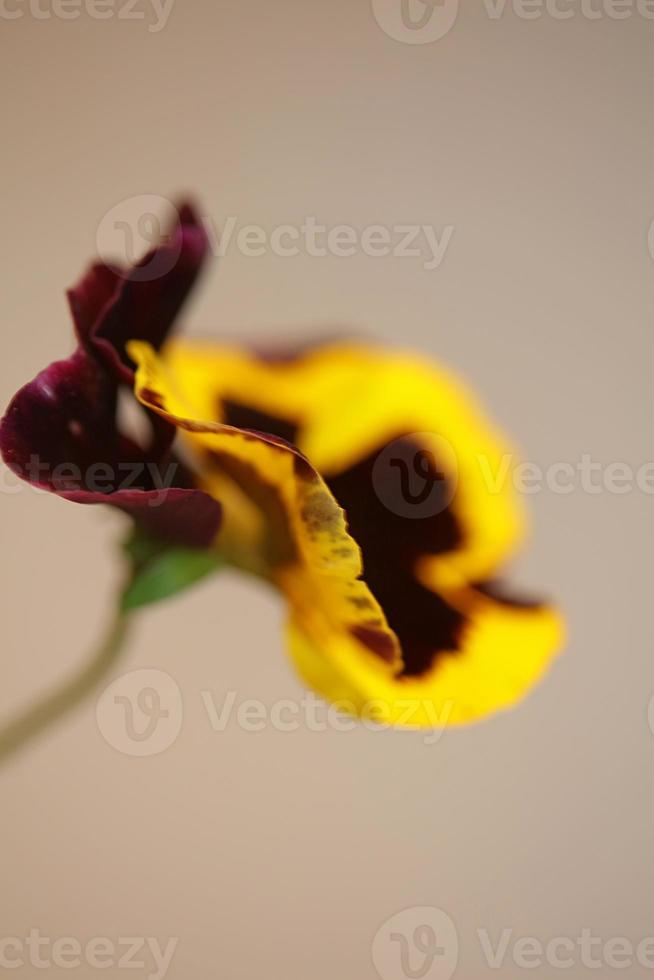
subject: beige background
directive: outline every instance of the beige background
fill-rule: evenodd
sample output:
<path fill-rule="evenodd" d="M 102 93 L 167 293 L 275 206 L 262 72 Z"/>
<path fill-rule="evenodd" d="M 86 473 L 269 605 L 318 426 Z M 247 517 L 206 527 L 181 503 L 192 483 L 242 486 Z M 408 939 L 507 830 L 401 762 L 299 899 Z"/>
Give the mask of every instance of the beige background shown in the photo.
<path fill-rule="evenodd" d="M 96 231 L 105 213 L 127 197 L 192 190 L 217 224 L 229 215 L 270 228 L 312 215 L 325 224 L 452 224 L 454 232 L 442 266 L 428 272 L 418 258 L 248 257 L 233 249 L 210 271 L 185 316 L 191 333 L 270 334 L 340 323 L 441 357 L 466 375 L 534 462 L 626 461 L 635 467 L 654 458 L 651 372 L 654 269 L 646 238 L 654 213 L 652 112 L 654 22 L 631 17 L 524 20 L 510 10 L 494 21 L 479 2 L 463 6 L 453 29 L 436 43 L 405 45 L 384 34 L 367 2 L 177 0 L 164 30 L 153 34 L 141 20 L 1 18 L 3 170 L 1 402 L 51 360 L 68 353 L 72 336 L 63 294 L 96 249 Z M 200 692 L 274 701 L 303 694 L 284 657 L 281 604 L 250 582 L 227 574 L 142 617 L 124 668 L 161 667 L 180 685 L 186 710 L 181 734 L 168 750 L 150 758 L 132 758 L 107 745 L 96 725 L 95 698 L 3 770 L 1 937 L 25 937 L 33 927 L 50 937 L 180 937 L 169 980 L 266 977 L 272 980 L 373 980 L 372 939 L 386 919 L 408 906 L 438 906 L 452 916 L 460 941 L 459 978 L 497 976 L 484 960 L 476 930 L 576 939 L 584 926 L 603 938 L 654 936 L 651 895 L 654 744 L 646 713 L 654 685 L 652 598 L 654 499 L 641 492 L 587 494 L 579 486 L 568 496 L 545 490 L 529 500 L 535 529 L 514 578 L 560 599 L 569 618 L 570 644 L 543 684 L 517 710 L 426 745 L 416 733 L 244 731 L 232 722 L 223 733 L 212 731 Z M 21 490 L 2 471 L 2 712 L 12 712 L 82 662 L 108 612 L 121 570 L 112 546 L 123 525 L 115 516 Z M 77 976 L 146 977 L 149 971 L 84 967 Z M 509 956 L 500 975 L 507 980 L 526 974 Z M 71 975 L 24 966 L 14 977 Z M 622 976 L 645 977 L 652 972 L 634 964 Z M 546 965 L 532 976 L 559 975 Z"/>

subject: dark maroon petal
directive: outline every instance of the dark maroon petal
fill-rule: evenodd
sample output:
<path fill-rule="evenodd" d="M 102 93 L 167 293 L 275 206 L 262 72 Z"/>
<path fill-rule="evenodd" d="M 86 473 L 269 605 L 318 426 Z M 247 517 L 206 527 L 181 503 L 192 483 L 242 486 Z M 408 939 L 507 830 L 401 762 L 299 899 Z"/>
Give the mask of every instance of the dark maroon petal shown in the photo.
<path fill-rule="evenodd" d="M 220 522 L 220 505 L 203 491 L 188 488 L 186 474 L 173 459 L 165 467 L 146 453 L 131 439 L 117 430 L 115 419 L 116 386 L 100 365 L 80 348 L 68 359 L 54 363 L 17 393 L 0 424 L 0 452 L 7 465 L 20 477 L 36 486 L 80 503 L 108 503 L 130 514 L 150 532 L 160 537 L 193 546 L 206 546 L 212 541 Z"/>
<path fill-rule="evenodd" d="M 57 494 L 65 499 L 84 504 L 108 504 L 131 516 L 146 532 L 156 538 L 188 547 L 206 548 L 211 545 L 219 529 L 222 510 L 220 504 L 209 495 L 199 490 L 176 488 L 159 490 L 119 490 L 109 494 L 86 491 L 64 491 Z"/>
<path fill-rule="evenodd" d="M 192 487 L 188 472 L 169 453 L 176 430 L 170 423 L 148 412 L 152 427 L 151 445 L 147 451 L 116 427 L 117 388 L 120 381 L 132 385 L 134 372 L 124 349 L 128 339 L 144 339 L 157 348 L 162 344 L 198 274 L 208 248 L 208 239 L 191 206 L 181 206 L 178 223 L 162 243 L 129 270 L 96 263 L 68 296 L 80 347 L 69 359 L 54 363 L 15 396 L 0 424 L 0 451 L 7 465 L 25 481 L 79 503 L 107 503 L 132 516 L 146 530 L 157 537 L 195 547 L 211 545 L 219 526 L 222 509 L 216 500 Z"/>
<path fill-rule="evenodd" d="M 10 404 L 0 428 L 0 448 L 7 465 L 19 475 L 30 482 L 53 489 L 62 476 L 53 472 L 67 463 L 85 472 L 97 460 L 113 464 L 120 455 L 138 459 L 138 449 L 128 443 L 121 445 L 115 425 L 116 387 L 100 367 L 83 350 L 79 349 L 69 358 L 52 364 L 18 392 Z"/>
<path fill-rule="evenodd" d="M 208 250 L 208 239 L 203 227 L 190 205 L 180 207 L 178 224 L 166 237 L 164 242 L 128 270 L 94 264 L 83 278 L 67 295 L 80 343 L 103 363 L 115 379 L 131 386 L 133 379 L 132 364 L 125 350 L 126 343 L 132 339 L 146 340 L 157 350 L 167 337 L 182 306 L 197 278 Z"/>
<path fill-rule="evenodd" d="M 101 263 L 94 263 L 78 284 L 67 292 L 67 296 L 71 310 L 78 340 L 83 345 L 87 344 L 95 326 L 104 310 L 111 304 L 121 282 L 121 269 Z"/>

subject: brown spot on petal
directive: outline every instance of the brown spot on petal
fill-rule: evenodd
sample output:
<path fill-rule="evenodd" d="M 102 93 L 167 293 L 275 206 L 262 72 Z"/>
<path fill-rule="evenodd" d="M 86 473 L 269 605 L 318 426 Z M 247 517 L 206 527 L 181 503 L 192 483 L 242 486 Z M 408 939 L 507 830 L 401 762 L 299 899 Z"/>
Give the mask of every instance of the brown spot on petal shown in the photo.
<path fill-rule="evenodd" d="M 367 626 L 353 626 L 351 630 L 352 635 L 374 653 L 378 657 L 388 663 L 393 663 L 395 658 L 395 648 L 392 637 L 388 633 L 376 628 Z"/>
<path fill-rule="evenodd" d="M 228 399 L 222 399 L 219 407 L 224 423 L 237 428 L 253 430 L 265 434 L 275 436 L 287 443 L 293 444 L 297 441 L 298 427 L 296 422 L 275 417 L 250 405 Z"/>
<path fill-rule="evenodd" d="M 386 615 L 388 623 L 400 642 L 405 675 L 419 675 L 432 668 L 441 651 L 458 649 L 464 618 L 438 595 L 423 586 L 415 577 L 416 562 L 423 556 L 443 553 L 455 549 L 461 539 L 460 529 L 451 510 L 447 508 L 424 518 L 409 518 L 388 508 L 383 501 L 388 496 L 380 493 L 373 474 L 376 459 L 384 446 L 340 474 L 327 478 L 327 482 L 337 501 L 345 510 L 349 531 L 361 549 L 363 560 L 363 578 Z M 379 644 L 386 650 L 389 646 L 374 630 L 366 632 L 368 646 Z M 407 448 L 415 452 L 421 448 L 406 438 Z M 391 479 L 396 475 L 389 473 L 386 478 Z"/>
<path fill-rule="evenodd" d="M 356 608 L 362 610 L 369 609 L 373 609 L 374 605 L 372 601 L 369 597 L 363 596 L 350 596 L 349 599 L 350 603 Z"/>
<path fill-rule="evenodd" d="M 160 393 L 148 387 L 140 389 L 140 396 L 149 404 L 165 412 L 166 408 L 165 403 Z"/>
<path fill-rule="evenodd" d="M 340 511 L 333 499 L 324 492 L 317 491 L 311 494 L 306 501 L 302 509 L 301 516 L 310 534 L 328 533 L 336 527 L 340 517 Z"/>

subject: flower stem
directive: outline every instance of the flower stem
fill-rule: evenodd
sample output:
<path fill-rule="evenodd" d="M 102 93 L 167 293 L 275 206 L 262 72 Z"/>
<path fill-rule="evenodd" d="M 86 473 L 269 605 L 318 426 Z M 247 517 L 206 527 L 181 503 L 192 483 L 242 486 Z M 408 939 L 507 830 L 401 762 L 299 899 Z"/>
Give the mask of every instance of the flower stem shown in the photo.
<path fill-rule="evenodd" d="M 128 631 L 129 615 L 119 611 L 114 617 L 106 635 L 90 661 L 64 684 L 8 723 L 0 728 L 0 765 L 15 753 L 78 705 L 107 674 L 122 652 Z"/>

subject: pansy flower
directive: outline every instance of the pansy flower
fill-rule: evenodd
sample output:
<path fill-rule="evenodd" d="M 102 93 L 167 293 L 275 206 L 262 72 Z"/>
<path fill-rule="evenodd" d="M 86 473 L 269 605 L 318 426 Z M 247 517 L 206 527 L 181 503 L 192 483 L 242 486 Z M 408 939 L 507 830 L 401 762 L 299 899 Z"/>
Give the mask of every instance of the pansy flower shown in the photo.
<path fill-rule="evenodd" d="M 51 366 L 15 396 L 0 427 L 0 448 L 6 463 L 21 476 L 73 501 L 115 505 L 135 519 L 130 551 L 134 564 L 124 608 L 166 595 L 223 563 L 243 569 L 277 588 L 288 606 L 288 649 L 302 680 L 345 711 L 401 726 L 431 726 L 473 721 L 517 702 L 541 676 L 562 642 L 562 626 L 556 611 L 546 603 L 520 600 L 498 583 L 498 571 L 523 537 L 524 519 L 507 463 L 516 457 L 464 386 L 443 368 L 417 357 L 358 340 L 333 340 L 288 350 L 172 339 L 170 329 L 207 253 L 207 236 L 188 205 L 167 240 L 131 270 L 95 265 L 69 295 L 79 345 L 72 357 Z M 145 440 L 120 427 L 119 389 L 132 391 L 148 424 Z M 120 482 L 121 467 L 142 465 L 139 484 L 126 489 Z M 103 463 L 110 483 L 101 493 L 88 478 Z M 174 481 L 159 479 L 168 466 Z"/>

